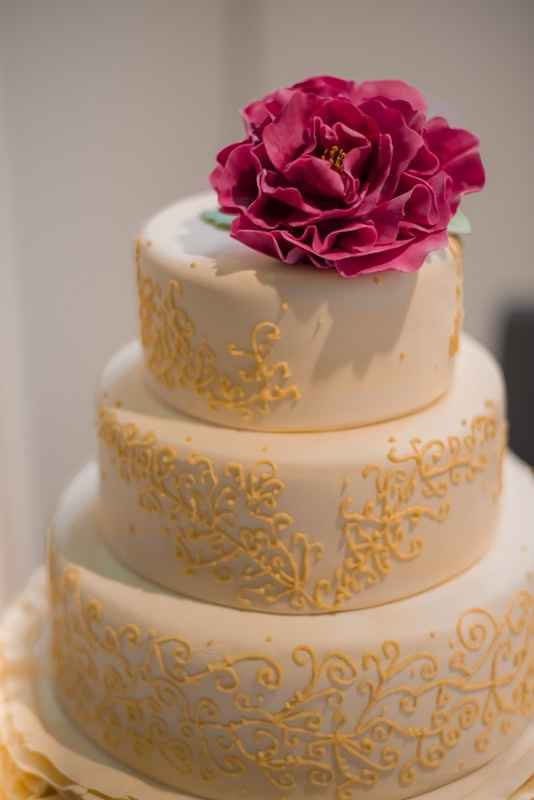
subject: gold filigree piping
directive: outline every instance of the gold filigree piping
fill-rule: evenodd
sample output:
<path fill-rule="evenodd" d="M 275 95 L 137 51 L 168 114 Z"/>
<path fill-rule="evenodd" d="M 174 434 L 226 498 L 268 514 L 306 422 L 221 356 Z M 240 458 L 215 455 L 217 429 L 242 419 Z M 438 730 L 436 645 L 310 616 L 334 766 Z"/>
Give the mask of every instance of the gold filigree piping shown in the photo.
<path fill-rule="evenodd" d="M 500 444 L 497 459 L 497 484 L 493 496 L 496 501 L 502 493 L 504 482 L 504 465 L 508 447 L 509 435 L 509 425 L 507 421 L 503 421 L 500 434 Z"/>
<path fill-rule="evenodd" d="M 249 346 L 242 348 L 232 343 L 227 345 L 227 352 L 237 362 L 236 370 L 231 374 L 222 373 L 217 362 L 217 355 L 207 341 L 199 338 L 196 324 L 182 303 L 183 287 L 179 280 L 170 280 L 164 290 L 152 279 L 141 271 L 141 244 L 138 240 L 136 251 L 137 275 L 141 336 L 147 368 L 156 381 L 169 390 L 180 389 L 192 391 L 205 400 L 211 410 L 226 410 L 237 414 L 247 423 L 270 414 L 274 406 L 282 402 L 296 402 L 301 398 L 300 390 L 291 380 L 291 372 L 287 361 L 271 362 L 272 351 L 282 334 L 279 325 L 270 321 L 259 321 L 251 331 Z"/>
<path fill-rule="evenodd" d="M 349 496 L 342 498 L 340 510 L 346 547 L 345 557 L 337 572 L 335 584 L 324 581 L 317 586 L 320 595 L 333 594 L 338 603 L 386 578 L 392 571 L 394 564 L 412 561 L 421 554 L 425 542 L 416 532 L 423 519 L 433 522 L 443 522 L 448 518 L 451 508 L 448 496 L 450 488 L 474 480 L 487 469 L 490 458 L 488 447 L 499 437 L 499 426 L 494 406 L 488 403 L 487 413 L 473 418 L 467 435 L 450 437 L 446 440 L 435 439 L 424 443 L 418 439 L 412 439 L 410 452 L 400 454 L 394 445 L 390 450 L 387 457 L 392 466 L 384 469 L 371 464 L 362 471 L 363 478 L 375 476 L 375 498 L 366 503 L 359 512 L 351 508 L 352 500 Z"/>
<path fill-rule="evenodd" d="M 481 608 L 468 609 L 458 620 L 450 657 L 440 658 L 430 651 L 403 652 L 399 643 L 389 639 L 374 651 L 360 653 L 332 650 L 321 653 L 308 644 L 297 645 L 284 659 L 260 651 L 220 652 L 212 655 L 197 649 L 184 636 L 173 631 L 144 630 L 134 622 L 113 626 L 100 601 L 83 596 L 79 571 L 72 566 L 60 571 L 54 555 L 50 561 L 54 628 L 53 647 L 57 684 L 72 716 L 102 747 L 129 763 L 171 766 L 178 786 L 192 780 L 199 785 L 213 784 L 209 796 L 215 796 L 218 782 L 263 780 L 270 796 L 289 797 L 296 790 L 301 797 L 305 787 L 322 787 L 334 800 L 356 800 L 362 790 L 393 779 L 402 787 L 414 787 L 419 775 L 445 766 L 462 739 L 479 754 L 485 754 L 514 719 L 531 717 L 534 710 L 534 597 L 526 591 L 517 592 L 500 618 Z"/>
<path fill-rule="evenodd" d="M 121 421 L 116 412 L 103 406 L 99 413 L 98 433 L 122 479 L 136 485 L 140 505 L 146 512 L 161 516 L 163 533 L 174 537 L 176 556 L 188 576 L 207 575 L 222 583 L 234 582 L 239 603 L 248 608 L 266 609 L 281 603 L 296 611 L 333 612 L 348 607 L 353 597 L 386 579 L 396 567 L 418 558 L 425 544 L 417 531 L 422 520 L 437 523 L 446 520 L 450 512 L 449 490 L 453 487 L 476 479 L 496 457 L 494 450 L 500 429 L 495 408 L 488 403 L 487 413 L 474 418 L 466 434 L 424 443 L 415 438 L 406 454 L 391 446 L 387 466 L 367 465 L 361 475 L 372 483 L 372 497 L 359 509 L 353 509 L 350 497 L 342 495 L 339 506 L 339 521 L 343 544 L 339 564 L 331 578 L 316 576 L 317 569 L 324 557 L 324 546 L 309 533 L 302 531 L 294 517 L 283 509 L 283 496 L 287 488 L 274 461 L 264 459 L 247 468 L 236 461 L 217 467 L 213 460 L 194 452 L 179 454 L 178 449 L 161 444 L 154 433 L 143 433 L 135 423 Z"/>
<path fill-rule="evenodd" d="M 449 341 L 449 357 L 454 358 L 459 351 L 461 333 L 464 319 L 463 302 L 463 246 L 460 238 L 452 235 L 448 237 L 450 250 L 453 256 L 456 276 L 455 301 L 455 312 L 453 322 L 453 327 Z"/>

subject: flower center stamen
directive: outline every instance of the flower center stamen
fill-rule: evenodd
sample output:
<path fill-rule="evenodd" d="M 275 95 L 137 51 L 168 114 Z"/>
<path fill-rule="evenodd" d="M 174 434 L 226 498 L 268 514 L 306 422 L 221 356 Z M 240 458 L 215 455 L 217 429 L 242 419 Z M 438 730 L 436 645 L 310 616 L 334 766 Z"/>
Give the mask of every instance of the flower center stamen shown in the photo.
<path fill-rule="evenodd" d="M 340 146 L 336 145 L 332 145 L 331 147 L 325 149 L 321 157 L 323 159 L 328 161 L 333 169 L 337 171 L 341 171 L 346 153 Z"/>

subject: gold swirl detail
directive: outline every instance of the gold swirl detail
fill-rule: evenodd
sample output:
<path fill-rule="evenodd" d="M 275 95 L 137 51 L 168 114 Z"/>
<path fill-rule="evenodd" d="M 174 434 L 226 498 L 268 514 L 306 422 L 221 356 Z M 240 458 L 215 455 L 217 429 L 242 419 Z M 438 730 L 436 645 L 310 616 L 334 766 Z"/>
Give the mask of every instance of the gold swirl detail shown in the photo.
<path fill-rule="evenodd" d="M 301 396 L 300 390 L 291 380 L 290 368 L 286 361 L 271 362 L 272 350 L 281 337 L 280 326 L 273 322 L 263 321 L 255 325 L 251 333 L 248 349 L 232 344 L 227 344 L 227 353 L 239 363 L 235 375 L 220 372 L 215 351 L 204 339 L 197 343 L 197 326 L 181 302 L 183 287 L 179 281 L 171 279 L 164 290 L 151 278 L 143 274 L 140 264 L 141 245 L 138 241 L 136 249 L 137 275 L 141 340 L 144 349 L 146 366 L 156 381 L 169 390 L 180 389 L 192 391 L 205 400 L 211 410 L 223 409 L 236 413 L 247 423 L 270 414 L 273 406 L 284 401 L 297 402 Z"/>
<path fill-rule="evenodd" d="M 463 286 L 464 282 L 463 269 L 463 245 L 460 237 L 452 235 L 449 238 L 449 246 L 453 256 L 456 276 L 455 301 L 455 312 L 453 320 L 453 328 L 449 340 L 449 357 L 453 358 L 458 354 L 460 346 L 460 338 L 464 320 L 463 301 Z"/>
<path fill-rule="evenodd" d="M 372 498 L 356 511 L 349 496 L 343 496 L 338 509 L 343 546 L 333 577 L 318 577 L 316 571 L 324 557 L 324 546 L 311 535 L 301 530 L 292 515 L 281 508 L 286 485 L 276 464 L 266 458 L 249 467 L 234 461 L 218 467 L 213 460 L 196 452 L 180 455 L 176 448 L 159 443 L 154 433 L 143 433 L 135 423 L 120 421 L 117 412 L 107 407 L 100 408 L 98 434 L 122 480 L 136 485 L 140 508 L 161 518 L 163 532 L 175 538 L 175 553 L 187 575 L 209 574 L 217 582 L 235 582 L 240 603 L 245 607 L 263 609 L 284 603 L 296 611 L 333 612 L 347 607 L 354 596 L 381 582 L 397 567 L 418 557 L 426 544 L 418 529 L 423 519 L 436 524 L 447 519 L 451 509 L 450 488 L 476 480 L 497 458 L 496 448 L 501 428 L 495 408 L 489 403 L 485 414 L 474 418 L 464 436 L 425 442 L 413 438 L 409 452 L 400 454 L 393 446 L 388 454 L 389 466 L 366 465 L 362 477 L 371 481 Z"/>
<path fill-rule="evenodd" d="M 285 657 L 257 651 L 209 654 L 223 647 L 197 648 L 175 632 L 146 631 L 133 623 L 113 626 L 100 602 L 83 596 L 79 571 L 72 566 L 61 571 L 52 552 L 50 566 L 54 626 L 53 651 L 58 686 L 73 718 L 104 748 L 128 763 L 171 766 L 177 786 L 209 783 L 215 786 L 236 779 L 241 787 L 251 782 L 271 796 L 285 798 L 322 786 L 334 800 L 355 800 L 364 788 L 395 780 L 402 787 L 415 786 L 419 775 L 447 766 L 457 745 L 473 749 L 473 766 L 518 719 L 531 717 L 534 710 L 534 597 L 526 591 L 517 592 L 500 618 L 481 608 L 469 609 L 458 619 L 451 657 L 442 659 L 430 650 L 403 652 L 399 643 L 388 639 L 378 649 L 359 654 L 336 650 L 320 652 L 308 645 L 299 645 Z"/>

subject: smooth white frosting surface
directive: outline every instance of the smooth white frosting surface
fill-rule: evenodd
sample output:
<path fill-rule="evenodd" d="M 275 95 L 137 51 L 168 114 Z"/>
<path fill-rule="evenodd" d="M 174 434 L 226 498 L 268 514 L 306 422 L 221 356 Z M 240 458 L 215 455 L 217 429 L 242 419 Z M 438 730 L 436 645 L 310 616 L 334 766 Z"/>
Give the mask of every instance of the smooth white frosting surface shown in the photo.
<path fill-rule="evenodd" d="M 161 212 L 148 222 L 138 239 L 137 264 L 140 295 L 141 329 L 148 379 L 154 391 L 169 404 L 196 417 L 232 427 L 266 430 L 317 430 L 353 427 L 403 415 L 424 407 L 442 395 L 450 385 L 459 333 L 462 325 L 462 248 L 453 238 L 448 249 L 432 253 L 418 273 L 391 272 L 348 280 L 329 270 L 319 270 L 307 265 L 289 266 L 254 251 L 231 238 L 228 230 L 220 230 L 200 219 L 201 213 L 216 206 L 215 196 L 208 192 L 183 201 Z"/>
<path fill-rule="evenodd" d="M 498 514 L 501 462 L 505 444 L 504 391 L 500 370 L 490 354 L 466 336 L 451 391 L 435 405 L 403 419 L 346 431 L 293 434 L 236 431 L 192 419 L 159 402 L 144 384 L 141 349 L 135 342 L 119 352 L 105 369 L 98 394 L 102 532 L 111 549 L 125 564 L 145 577 L 181 593 L 222 604 L 279 613 L 320 613 L 372 606 L 412 595 L 451 578 L 476 562 L 491 546 Z"/>
<path fill-rule="evenodd" d="M 372 800 L 400 800 L 446 783 L 482 765 L 521 734 L 534 710 L 534 550 L 530 522 L 534 509 L 534 483 L 529 471 L 512 458 L 507 465 L 503 514 L 494 546 L 480 563 L 455 580 L 416 597 L 380 607 L 335 615 L 294 617 L 240 611 L 184 598 L 164 591 L 134 575 L 112 558 L 97 532 L 98 472 L 94 464 L 86 468 L 62 497 L 50 543 L 50 559 L 57 693 L 69 714 L 87 734 L 118 759 L 154 779 L 199 796 L 219 800 L 290 800 L 355 798 L 363 792 Z"/>

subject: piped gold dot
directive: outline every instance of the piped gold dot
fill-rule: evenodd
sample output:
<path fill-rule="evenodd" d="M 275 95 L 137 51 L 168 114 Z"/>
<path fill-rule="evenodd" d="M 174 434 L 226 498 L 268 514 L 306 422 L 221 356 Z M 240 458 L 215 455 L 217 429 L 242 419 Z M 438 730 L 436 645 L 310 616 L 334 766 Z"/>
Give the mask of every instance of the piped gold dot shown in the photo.
<path fill-rule="evenodd" d="M 378 275 L 376 275 L 373 277 L 373 281 L 376 285 L 380 285 L 382 282 L 382 277 Z"/>
<path fill-rule="evenodd" d="M 269 635 L 265 637 L 265 642 L 267 643 L 271 643 L 272 641 L 272 637 L 273 636 Z"/>
<path fill-rule="evenodd" d="M 192 437 L 190 436 L 186 436 L 185 438 L 185 442 L 188 443 L 192 443 Z"/>
<path fill-rule="evenodd" d="M 405 352 L 401 352 L 399 357 L 400 359 L 400 361 L 404 361 L 406 358 L 406 354 Z"/>
<path fill-rule="evenodd" d="M 287 302 L 285 301 L 281 303 L 281 308 L 282 312 L 286 312 L 288 310 L 289 306 Z"/>

